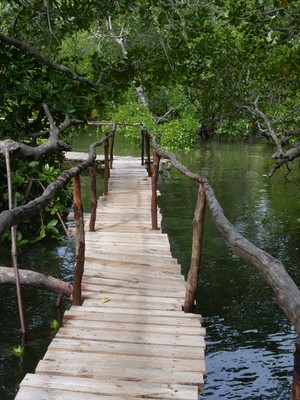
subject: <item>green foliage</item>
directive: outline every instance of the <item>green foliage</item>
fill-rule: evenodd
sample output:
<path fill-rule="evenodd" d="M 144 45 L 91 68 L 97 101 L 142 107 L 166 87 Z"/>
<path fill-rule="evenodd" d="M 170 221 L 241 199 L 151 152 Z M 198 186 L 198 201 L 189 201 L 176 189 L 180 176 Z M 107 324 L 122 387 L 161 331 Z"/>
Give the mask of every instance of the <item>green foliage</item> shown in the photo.
<path fill-rule="evenodd" d="M 60 323 L 55 319 L 53 319 L 50 323 L 50 327 L 55 330 L 58 330 L 60 326 Z"/>
<path fill-rule="evenodd" d="M 245 120 L 239 119 L 241 120 L 235 120 L 231 121 L 231 120 L 226 119 L 223 121 L 219 121 L 216 128 L 215 133 L 217 136 L 222 137 L 227 137 L 225 138 L 232 137 L 244 137 L 249 136 L 250 132 L 249 131 L 250 129 L 249 124 L 247 124 Z"/>
<path fill-rule="evenodd" d="M 161 111 L 165 112 L 171 109 L 172 113 L 168 123 L 162 125 L 158 125 L 154 117 L 150 115 L 149 111 L 145 106 L 138 103 L 137 94 L 133 85 L 126 93 L 123 98 L 123 103 L 115 105 L 113 111 L 107 115 L 107 118 L 112 121 L 126 123 L 142 123 L 153 132 L 163 147 L 171 149 L 190 149 L 195 146 L 197 138 L 197 130 L 199 127 L 196 110 L 195 106 L 188 99 L 182 86 L 176 88 L 169 91 L 165 90 L 161 92 L 164 100 L 166 108 Z M 132 127 L 128 126 L 122 128 L 126 137 L 133 143 L 140 144 L 141 138 L 137 127 Z M 156 99 L 159 103 L 159 98 L 157 95 Z"/>
<path fill-rule="evenodd" d="M 163 125 L 158 125 L 154 128 L 154 132 L 159 141 L 160 145 L 164 148 L 172 150 L 181 149 L 193 149 L 197 142 L 197 130 L 199 126 L 197 118 L 188 115 L 180 119 L 177 119 Z"/>
<path fill-rule="evenodd" d="M 11 162 L 12 190 L 17 206 L 23 205 L 41 195 L 46 187 L 56 179 L 61 172 L 59 159 L 56 158 L 54 154 L 40 161 L 35 161 L 29 162 L 13 157 Z M 71 190 L 67 187 L 60 192 L 59 195 L 54 198 L 53 202 L 40 213 L 39 218 L 35 217 L 30 220 L 18 225 L 17 238 L 17 245 L 22 246 L 40 241 L 46 237 L 50 237 L 57 240 L 62 240 L 61 232 L 58 228 L 58 220 L 54 216 L 59 212 L 62 216 L 71 207 L 73 197 Z M 6 178 L 0 184 L 2 193 L 1 200 L 1 211 L 8 208 L 8 196 Z M 11 240 L 11 233 L 9 232 L 3 235 L 2 239 Z M 5 175 L 5 167 L 0 168 Z"/>
<path fill-rule="evenodd" d="M 298 2 L 294 0 L 249 1 L 239 0 L 210 1 L 209 6 L 204 1 L 136 1 L 100 2 L 88 0 L 46 3 L 36 0 L 29 2 L 3 2 L 0 9 L 1 32 L 27 42 L 42 55 L 97 83 L 94 87 L 74 81 L 70 76 L 41 64 L 25 52 L 0 42 L 1 59 L 0 70 L 3 78 L 0 83 L 0 134 L 23 139 L 29 137 L 32 133 L 45 128 L 44 114 L 41 110 L 41 102 L 47 103 L 58 123 L 67 113 L 76 118 L 87 119 L 91 117 L 102 119 L 107 109 L 113 104 L 113 108 L 109 113 L 109 119 L 126 122 L 143 121 L 148 126 L 157 128 L 152 117 L 131 97 L 124 100 L 124 92 L 134 83 L 143 86 L 149 99 L 151 114 L 161 116 L 173 109 L 166 117 L 174 125 L 159 127 L 158 131 L 166 129 L 165 138 L 169 138 L 172 148 L 181 136 L 175 133 L 182 123 L 184 147 L 191 146 L 185 132 L 190 132 L 192 143 L 197 123 L 192 122 L 193 118 L 219 135 L 245 135 L 249 120 L 254 120 L 245 106 L 252 106 L 258 96 L 260 108 L 282 133 L 298 127 L 300 45 L 298 27 L 299 23 Z M 107 16 L 111 17 L 113 32 L 107 32 Z M 136 129 L 126 129 L 126 134 L 134 140 Z M 126 55 L 116 39 L 122 40 L 126 50 Z M 27 123 L 30 118 L 35 121 L 35 127 Z M 294 145 L 300 141 L 294 138 Z"/>
<path fill-rule="evenodd" d="M 19 346 L 12 349 L 12 351 L 13 355 L 20 359 L 23 359 L 25 350 L 25 347 L 21 345 L 19 345 Z"/>

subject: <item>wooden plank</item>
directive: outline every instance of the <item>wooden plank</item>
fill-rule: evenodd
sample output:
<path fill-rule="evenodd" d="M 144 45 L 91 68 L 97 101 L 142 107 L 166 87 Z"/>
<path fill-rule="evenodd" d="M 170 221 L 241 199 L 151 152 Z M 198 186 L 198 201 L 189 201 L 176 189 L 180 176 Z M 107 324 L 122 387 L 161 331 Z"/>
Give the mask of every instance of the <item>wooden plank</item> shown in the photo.
<path fill-rule="evenodd" d="M 93 328 L 101 330 L 106 330 L 117 331 L 121 332 L 126 330 L 128 332 L 143 332 L 147 329 L 147 332 L 170 335 L 189 336 L 194 336 L 198 337 L 205 336 L 205 330 L 199 326 L 197 328 L 189 326 L 162 325 L 152 324 L 151 323 L 145 324 L 140 321 L 134 322 L 129 322 L 117 319 L 109 321 L 90 319 L 82 317 L 82 319 L 78 318 L 75 319 L 69 316 L 65 316 L 63 320 L 63 326 L 68 327 L 75 326 L 87 328 Z"/>
<path fill-rule="evenodd" d="M 128 379 L 131 376 L 138 380 L 142 379 L 146 382 L 151 382 L 151 377 L 156 377 L 154 381 L 159 382 L 168 383 L 171 378 L 171 383 L 188 384 L 203 384 L 203 378 L 202 372 L 204 368 L 204 361 L 191 359 L 187 360 L 168 358 L 149 357 L 130 355 L 89 353 L 88 356 L 84 353 L 80 352 L 62 352 L 49 349 L 44 358 L 39 364 L 36 371 L 40 373 L 44 372 L 46 367 L 55 374 L 56 373 L 68 375 L 68 368 L 73 368 L 74 373 L 69 375 L 101 377 Z"/>
<path fill-rule="evenodd" d="M 175 305 L 179 305 L 182 310 L 183 299 L 180 295 L 175 296 L 174 293 L 172 297 L 163 297 L 159 295 L 155 296 L 150 296 L 146 294 L 138 293 L 122 293 L 122 287 L 118 291 L 118 287 L 109 289 L 105 291 L 101 290 L 101 285 L 88 285 L 82 284 L 82 290 L 86 293 L 88 297 L 103 302 L 103 298 L 107 299 L 106 303 L 109 301 L 115 301 L 125 303 L 130 306 L 132 302 L 136 304 L 144 303 L 142 304 L 150 303 L 154 310 L 156 307 L 155 303 L 162 304 L 168 307 L 173 307 L 175 303 Z"/>
<path fill-rule="evenodd" d="M 182 279 L 171 274 L 167 274 L 162 271 L 150 271 L 145 272 L 131 268 L 104 267 L 102 266 L 93 268 L 89 265 L 85 265 L 85 274 L 82 282 L 93 284 L 99 283 L 104 286 L 114 286 L 134 288 L 140 290 L 145 289 L 146 293 L 148 288 L 150 294 L 154 291 L 159 291 L 163 297 L 166 295 L 160 291 L 172 293 L 181 292 L 181 290 L 185 290 L 185 284 Z"/>
<path fill-rule="evenodd" d="M 59 389 L 48 388 L 38 387 L 39 388 L 34 387 L 30 388 L 26 387 L 21 387 L 19 391 L 15 400 L 32 400 L 36 399 L 43 400 L 83 400 L 83 395 L 85 400 L 99 400 L 99 395 L 97 394 L 86 393 L 70 391 L 66 391 Z M 101 395 L 101 400 L 120 400 L 123 398 L 119 396 Z"/>
<path fill-rule="evenodd" d="M 124 264 L 119 265 L 115 263 L 112 265 L 95 264 L 86 262 L 85 269 L 86 274 L 83 278 L 91 282 L 96 279 L 112 280 L 126 283 L 135 284 L 143 283 L 148 284 L 151 288 L 156 285 L 158 286 L 165 286 L 171 291 L 177 290 L 185 286 L 183 276 L 173 273 L 173 266 L 169 269 L 165 269 L 162 265 L 159 269 L 155 268 L 147 269 L 144 267 L 137 265 L 131 266 L 127 264 L 123 265 Z"/>
<path fill-rule="evenodd" d="M 113 260 L 114 262 L 118 261 L 130 263 L 138 263 L 145 266 L 156 266 L 165 265 L 166 261 L 170 265 L 177 266 L 180 271 L 180 265 L 174 260 L 168 257 L 153 255 L 141 254 L 139 258 L 134 254 L 125 254 L 121 252 L 116 251 L 111 253 L 103 253 L 94 248 L 93 249 L 87 248 L 86 253 L 87 258 L 98 258 L 98 260 Z"/>
<path fill-rule="evenodd" d="M 190 360 L 179 369 L 176 364 L 170 368 L 169 360 L 166 365 L 162 361 L 157 365 L 150 364 L 148 357 L 144 360 L 129 362 L 127 355 L 122 362 L 119 358 L 114 359 L 110 358 L 109 360 L 103 359 L 103 355 L 99 358 L 94 358 L 89 355 L 89 359 L 86 359 L 86 356 L 75 353 L 69 357 L 65 356 L 60 356 L 60 353 L 51 354 L 51 359 L 42 360 L 37 367 L 36 372 L 42 374 L 54 374 L 64 376 L 72 375 L 71 376 L 100 378 L 114 381 L 119 379 L 140 381 L 142 386 L 143 382 L 148 382 L 194 385 L 203 386 L 203 375 L 202 373 L 203 365 L 196 365 L 195 370 L 191 370 L 189 366 Z"/>
<path fill-rule="evenodd" d="M 99 299 L 95 298 L 86 298 L 84 301 L 85 305 L 96 306 L 102 308 L 110 307 L 111 308 L 130 308 L 136 310 L 136 312 L 143 309 L 152 310 L 182 310 L 182 302 L 176 299 L 174 299 L 172 303 L 150 303 L 135 301 L 129 301 L 129 300 L 124 303 L 124 301 L 113 299 L 113 298 L 108 302 L 103 303 L 99 295 Z"/>
<path fill-rule="evenodd" d="M 53 390 L 58 389 L 65 391 L 81 393 L 82 400 L 86 399 L 85 394 L 95 394 L 102 399 L 102 396 L 119 396 L 116 398 L 128 399 L 139 399 L 144 398 L 174 400 L 198 400 L 198 388 L 194 386 L 187 386 L 172 384 L 163 385 L 165 384 L 145 383 L 142 386 L 139 382 L 125 381 L 119 380 L 116 382 L 90 378 L 88 379 L 80 377 L 60 376 L 51 375 L 49 376 L 37 374 L 27 374 L 21 385 L 23 387 L 31 388 L 33 387 Z M 41 399 L 41 397 L 33 397 L 29 400 L 36 399 Z M 108 397 L 112 400 L 115 397 Z"/>
<path fill-rule="evenodd" d="M 181 311 L 175 310 L 154 310 L 142 309 L 139 311 L 139 315 L 142 319 L 150 317 L 155 316 L 165 317 L 166 320 L 174 318 L 182 319 L 183 321 L 193 318 L 198 321 L 201 317 L 199 315 L 188 313 L 188 314 Z M 118 311 L 114 308 L 108 306 L 104 308 L 100 308 L 97 306 L 93 306 L 86 304 L 86 300 L 82 306 L 72 306 L 72 310 L 81 310 L 81 312 L 96 312 L 116 314 L 130 314 L 128 315 L 136 314 L 136 310 L 132 309 L 120 308 Z"/>
<path fill-rule="evenodd" d="M 129 258 L 129 260 L 133 259 L 134 257 L 140 259 L 142 263 L 145 260 L 150 260 L 150 262 L 155 263 L 158 261 L 160 264 L 170 259 L 171 255 L 170 251 L 162 249 L 160 254 L 159 250 L 151 248 L 147 248 L 147 246 L 126 246 L 126 244 L 120 246 L 116 243 L 109 245 L 103 245 L 95 243 L 85 242 L 88 247 L 89 255 L 92 251 L 95 255 L 97 254 L 113 256 L 116 255 L 116 258 L 124 259 L 124 257 Z"/>
<path fill-rule="evenodd" d="M 67 338 L 87 340 L 97 340 L 105 342 L 116 342 L 146 344 L 156 344 L 173 346 L 194 347 L 195 349 L 204 348 L 205 346 L 204 338 L 201 336 L 187 336 L 187 337 L 176 335 L 176 333 L 165 335 L 158 332 L 116 332 L 112 331 L 108 332 L 104 330 L 98 329 L 81 328 L 69 326 L 62 326 L 56 334 L 56 338 Z"/>
<path fill-rule="evenodd" d="M 85 285 L 82 285 L 82 296 L 84 299 L 89 298 L 97 298 L 108 297 L 112 293 L 117 293 L 130 296 L 131 295 L 137 295 L 148 296 L 152 298 L 156 296 L 160 296 L 162 298 L 172 298 L 176 296 L 183 305 L 184 301 L 184 287 L 182 290 L 178 290 L 173 292 L 166 292 L 162 287 L 161 292 L 157 287 L 157 290 L 141 289 L 136 287 L 130 287 L 114 285 L 109 286 L 108 284 L 107 286 L 101 284 L 91 287 L 87 287 L 85 291 Z"/>
<path fill-rule="evenodd" d="M 168 271 L 173 271 L 175 276 L 176 275 L 180 274 L 181 268 L 179 264 L 174 263 L 170 263 L 169 260 L 162 264 L 145 262 L 144 260 L 138 262 L 138 260 L 123 260 L 110 258 L 106 255 L 102 255 L 97 258 L 92 255 L 86 257 L 86 262 L 103 265 L 110 266 L 116 266 L 121 267 L 119 266 L 133 267 L 145 271 L 146 274 L 149 269 L 147 268 L 151 266 L 151 270 L 159 269 L 161 271 L 167 270 Z"/>
<path fill-rule="evenodd" d="M 196 327 L 203 331 L 203 336 L 205 333 L 205 328 L 201 328 L 200 316 L 193 314 L 186 314 L 180 313 L 180 316 L 172 315 L 175 313 L 168 313 L 171 315 L 165 316 L 166 315 L 145 314 L 145 310 L 138 315 L 135 313 L 122 313 L 117 311 L 113 313 L 105 312 L 101 309 L 94 307 L 89 307 L 83 306 L 79 307 L 72 306 L 71 309 L 65 312 L 64 318 L 73 318 L 79 319 L 108 321 L 122 320 L 122 322 L 135 323 L 140 323 L 146 326 L 149 324 L 153 325 L 174 326 L 185 326 L 190 329 Z"/>
<path fill-rule="evenodd" d="M 103 354 L 110 354 L 131 355 L 149 357 L 149 363 L 153 357 L 160 358 L 168 358 L 190 360 L 188 359 L 200 360 L 204 359 L 204 348 L 199 348 L 196 352 L 194 347 L 185 347 L 183 352 L 182 347 L 157 344 L 133 343 L 113 342 L 108 346 L 106 342 L 94 340 L 74 339 L 67 338 L 65 339 L 55 339 L 50 344 L 49 349 L 63 352 L 75 352 Z M 88 354 L 86 356 L 88 359 Z"/>

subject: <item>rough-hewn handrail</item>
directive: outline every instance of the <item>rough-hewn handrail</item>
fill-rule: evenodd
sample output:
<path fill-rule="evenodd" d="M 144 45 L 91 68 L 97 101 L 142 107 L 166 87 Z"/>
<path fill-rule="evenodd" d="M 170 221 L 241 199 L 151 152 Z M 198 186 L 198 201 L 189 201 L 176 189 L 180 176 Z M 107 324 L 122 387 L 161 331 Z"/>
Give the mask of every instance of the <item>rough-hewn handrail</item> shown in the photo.
<path fill-rule="evenodd" d="M 149 132 L 152 142 L 154 151 L 159 157 L 163 157 L 169 159 L 173 167 L 188 178 L 200 183 L 203 187 L 205 194 L 206 201 L 211 211 L 214 223 L 221 234 L 231 247 L 234 253 L 240 257 L 246 263 L 256 268 L 266 282 L 273 290 L 277 304 L 284 312 L 294 326 L 298 335 L 300 335 L 300 291 L 295 283 L 290 276 L 281 262 L 266 252 L 257 247 L 241 235 L 231 223 L 227 220 L 210 184 L 207 178 L 201 176 L 194 173 L 177 161 L 175 155 L 162 149 L 158 144 L 154 135 Z"/>
<path fill-rule="evenodd" d="M 80 175 L 82 171 L 93 165 L 96 158 L 96 147 L 100 146 L 112 137 L 114 133 L 110 132 L 106 137 L 97 142 L 92 144 L 89 149 L 89 157 L 81 163 L 74 167 L 61 173 L 56 180 L 46 187 L 42 195 L 29 202 L 25 205 L 1 212 L 0 217 L 0 238 L 11 227 L 21 222 L 25 219 L 33 216 L 37 214 L 51 203 L 56 194 L 76 176 Z"/>

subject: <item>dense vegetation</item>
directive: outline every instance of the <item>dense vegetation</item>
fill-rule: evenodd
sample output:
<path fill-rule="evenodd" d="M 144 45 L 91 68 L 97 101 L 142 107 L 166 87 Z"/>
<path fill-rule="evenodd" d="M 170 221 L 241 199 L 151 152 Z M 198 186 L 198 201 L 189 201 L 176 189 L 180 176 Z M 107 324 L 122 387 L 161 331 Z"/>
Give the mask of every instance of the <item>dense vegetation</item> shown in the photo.
<path fill-rule="evenodd" d="M 274 170 L 298 157 L 300 153 L 299 105 L 300 101 L 299 79 L 300 53 L 298 0 L 178 0 L 174 1 L 162 0 L 103 1 L 89 0 L 16 0 L 0 2 L 0 99 L 0 139 L 9 138 L 37 146 L 49 136 L 49 118 L 45 118 L 45 103 L 58 127 L 68 117 L 86 122 L 88 119 L 143 122 L 154 130 L 162 145 L 173 148 L 193 148 L 199 137 L 262 136 L 276 145 Z M 14 164 L 14 190 L 19 204 L 29 198 L 28 184 L 37 186 L 31 192 L 33 196 L 42 189 L 39 182 L 46 182 L 49 177 L 54 178 L 59 170 L 59 158 L 46 154 L 41 159 L 24 163 L 18 159 Z M 2 157 L 0 163 L 0 192 L 5 193 L 5 163 Z M 53 208 L 42 225 L 45 229 L 52 220 Z M 67 142 L 71 129 L 61 132 L 61 138 Z M 0 199 L 0 210 L 7 207 L 5 196 Z M 36 237 L 43 236 L 44 231 L 38 233 Z"/>

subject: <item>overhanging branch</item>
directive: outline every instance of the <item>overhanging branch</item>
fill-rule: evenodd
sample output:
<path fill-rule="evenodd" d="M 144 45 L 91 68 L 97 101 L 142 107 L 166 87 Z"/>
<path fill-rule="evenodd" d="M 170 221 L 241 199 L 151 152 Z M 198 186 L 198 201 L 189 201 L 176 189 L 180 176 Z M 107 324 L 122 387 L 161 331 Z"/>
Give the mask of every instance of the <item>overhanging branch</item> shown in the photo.
<path fill-rule="evenodd" d="M 40 288 L 47 289 L 59 294 L 68 296 L 69 297 L 72 295 L 73 291 L 72 285 L 59 279 L 39 273 L 34 271 L 28 270 L 19 270 L 20 284 L 25 285 L 34 286 Z M 0 284 L 15 284 L 16 282 L 14 270 L 13 268 L 5 267 L 0 267 Z"/>
<path fill-rule="evenodd" d="M 34 58 L 37 62 L 50 68 L 51 69 L 59 71 L 68 75 L 74 80 L 78 81 L 82 83 L 85 83 L 91 86 L 96 86 L 93 82 L 86 78 L 78 75 L 73 71 L 65 66 L 53 62 L 47 57 L 42 56 L 39 52 L 32 48 L 29 44 L 14 38 L 5 35 L 0 32 L 0 40 L 5 44 L 16 48 L 24 52 Z"/>

